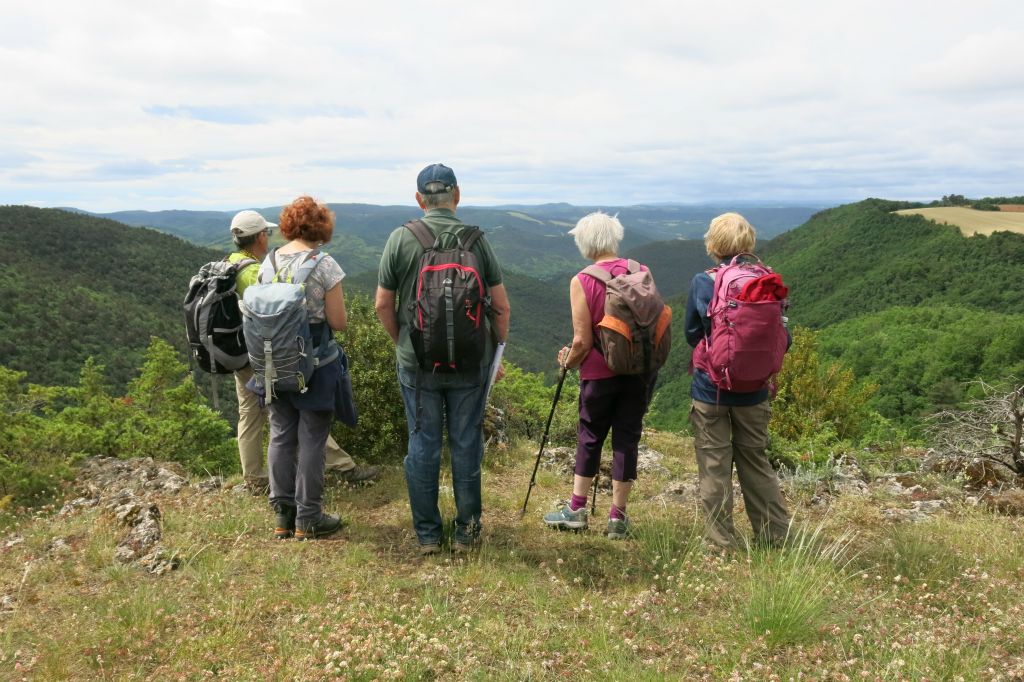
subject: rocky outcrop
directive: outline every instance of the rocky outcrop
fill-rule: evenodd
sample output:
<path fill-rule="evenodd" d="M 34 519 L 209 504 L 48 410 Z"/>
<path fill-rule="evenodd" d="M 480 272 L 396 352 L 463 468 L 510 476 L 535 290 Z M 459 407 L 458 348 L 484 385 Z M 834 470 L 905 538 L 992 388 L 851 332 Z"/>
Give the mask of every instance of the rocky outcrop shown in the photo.
<path fill-rule="evenodd" d="M 160 575 L 176 569 L 180 564 L 180 559 L 161 544 L 163 534 L 159 501 L 187 492 L 202 494 L 219 491 L 224 481 L 218 477 L 212 477 L 195 484 L 191 484 L 184 469 L 176 463 L 156 462 L 150 458 L 122 459 L 106 457 L 93 457 L 81 463 L 76 483 L 82 495 L 66 503 L 58 513 L 62 516 L 74 515 L 86 509 L 101 508 L 124 531 L 114 551 L 114 559 L 120 563 L 137 566 L 153 574 Z M 70 551 L 66 543 L 57 539 L 51 543 L 50 553 Z"/>

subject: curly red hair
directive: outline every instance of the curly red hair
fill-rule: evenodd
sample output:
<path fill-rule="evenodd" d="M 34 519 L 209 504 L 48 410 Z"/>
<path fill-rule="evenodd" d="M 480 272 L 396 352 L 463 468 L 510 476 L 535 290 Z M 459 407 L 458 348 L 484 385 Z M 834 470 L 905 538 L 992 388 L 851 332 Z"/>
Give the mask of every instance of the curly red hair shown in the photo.
<path fill-rule="evenodd" d="M 299 239 L 313 243 L 328 243 L 333 236 L 334 214 L 325 204 L 318 202 L 309 196 L 302 196 L 283 208 L 279 218 L 279 227 L 282 235 L 289 240 Z"/>

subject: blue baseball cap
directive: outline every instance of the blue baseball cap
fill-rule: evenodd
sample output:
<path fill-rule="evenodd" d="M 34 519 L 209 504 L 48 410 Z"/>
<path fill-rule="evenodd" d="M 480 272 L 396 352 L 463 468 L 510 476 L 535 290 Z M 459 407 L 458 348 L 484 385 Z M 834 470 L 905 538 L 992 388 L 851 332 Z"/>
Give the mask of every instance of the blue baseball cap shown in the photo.
<path fill-rule="evenodd" d="M 457 182 L 456 177 L 452 169 L 442 164 L 439 163 L 426 166 L 419 174 L 417 178 L 417 189 L 420 194 L 436 194 L 450 192 L 457 186 Z M 444 187 L 440 189 L 434 188 L 429 192 L 427 188 L 430 183 L 441 183 Z"/>

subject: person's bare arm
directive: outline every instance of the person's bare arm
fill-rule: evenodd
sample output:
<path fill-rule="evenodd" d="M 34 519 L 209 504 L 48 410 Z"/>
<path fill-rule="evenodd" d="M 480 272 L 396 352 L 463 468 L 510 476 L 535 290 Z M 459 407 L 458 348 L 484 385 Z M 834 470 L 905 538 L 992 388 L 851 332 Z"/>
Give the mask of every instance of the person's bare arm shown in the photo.
<path fill-rule="evenodd" d="M 331 329 L 335 331 L 344 331 L 347 325 L 347 312 L 345 306 L 344 297 L 341 283 L 340 282 L 325 293 L 324 301 L 325 305 L 325 318 Z"/>
<path fill-rule="evenodd" d="M 391 338 L 393 342 L 397 344 L 399 333 L 399 329 L 395 304 L 396 302 L 396 292 L 378 286 L 375 299 L 375 312 L 380 322 Z"/>
<path fill-rule="evenodd" d="M 499 284 L 490 288 L 489 292 L 494 316 L 492 319 L 497 337 L 500 342 L 507 342 L 509 327 L 510 309 L 510 305 L 506 290 L 503 284 Z"/>
<path fill-rule="evenodd" d="M 570 284 L 570 299 L 574 337 L 571 346 L 564 347 L 557 355 L 557 360 L 559 364 L 568 368 L 573 368 L 580 365 L 593 346 L 592 319 L 582 285 L 577 277 L 573 277 Z"/>

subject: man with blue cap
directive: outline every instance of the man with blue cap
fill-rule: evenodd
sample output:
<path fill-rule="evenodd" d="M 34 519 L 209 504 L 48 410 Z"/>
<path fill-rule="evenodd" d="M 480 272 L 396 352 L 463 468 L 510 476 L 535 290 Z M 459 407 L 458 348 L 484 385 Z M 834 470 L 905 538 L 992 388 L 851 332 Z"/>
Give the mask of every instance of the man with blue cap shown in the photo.
<path fill-rule="evenodd" d="M 444 533 L 438 500 L 442 439 L 447 425 L 456 511 L 451 547 L 454 552 L 468 552 L 479 543 L 481 530 L 481 469 L 483 454 L 482 428 L 487 380 L 497 343 L 503 343 L 507 337 L 510 309 L 499 263 L 479 228 L 464 225 L 455 215 L 462 194 L 452 168 L 439 163 L 427 166 L 418 174 L 416 200 L 424 215 L 395 229 L 387 240 L 380 264 L 375 304 L 378 317 L 396 345 L 398 376 L 409 428 L 408 452 L 404 461 L 413 525 L 422 555 L 439 553 Z M 425 295 L 424 281 L 439 282 L 439 305 L 435 308 Z M 438 360 L 430 340 L 442 335 L 441 348 L 447 347 L 448 357 Z M 430 325 L 431 315 L 438 315 L 439 325 Z"/>

